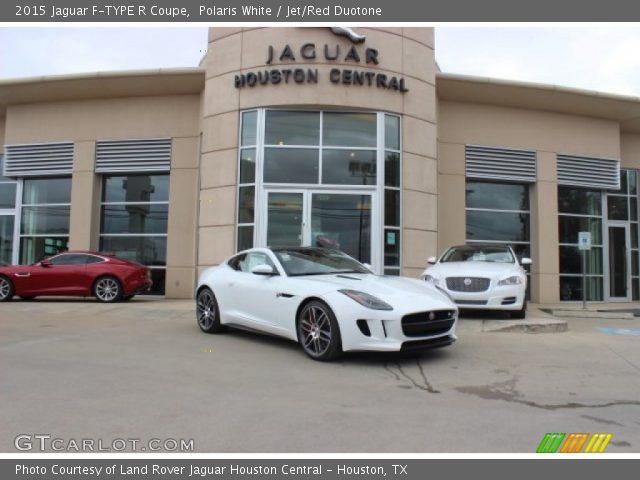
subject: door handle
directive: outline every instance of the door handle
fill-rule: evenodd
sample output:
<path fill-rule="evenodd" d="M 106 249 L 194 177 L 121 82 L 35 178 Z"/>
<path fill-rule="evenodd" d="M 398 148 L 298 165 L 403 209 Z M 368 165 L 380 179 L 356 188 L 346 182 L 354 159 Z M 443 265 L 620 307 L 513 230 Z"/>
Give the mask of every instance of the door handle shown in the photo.
<path fill-rule="evenodd" d="M 30 277 L 31 275 L 31 274 L 27 272 L 28 273 L 15 273 L 14 275 L 17 277 Z"/>

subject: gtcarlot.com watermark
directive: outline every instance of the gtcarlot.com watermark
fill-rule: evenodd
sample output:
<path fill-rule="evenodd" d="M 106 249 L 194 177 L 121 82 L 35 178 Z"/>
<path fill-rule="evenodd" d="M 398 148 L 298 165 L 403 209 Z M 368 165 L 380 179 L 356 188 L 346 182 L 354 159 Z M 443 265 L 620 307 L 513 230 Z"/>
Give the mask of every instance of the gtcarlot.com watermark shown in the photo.
<path fill-rule="evenodd" d="M 117 438 L 110 440 L 85 438 L 79 439 L 56 437 L 50 434 L 20 434 L 14 438 L 14 446 L 18 451 L 27 452 L 68 452 L 72 453 L 79 452 L 194 452 L 194 439 L 154 438 L 144 440 L 137 438 Z"/>

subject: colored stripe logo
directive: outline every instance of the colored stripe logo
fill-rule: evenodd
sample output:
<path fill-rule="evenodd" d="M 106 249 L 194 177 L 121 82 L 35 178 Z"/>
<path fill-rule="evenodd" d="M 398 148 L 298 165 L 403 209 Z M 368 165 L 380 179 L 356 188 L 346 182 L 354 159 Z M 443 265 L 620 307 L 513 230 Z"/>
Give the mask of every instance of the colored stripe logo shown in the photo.
<path fill-rule="evenodd" d="M 612 437 L 612 433 L 596 433 L 592 434 L 588 433 L 546 433 L 543 438 L 538 447 L 535 453 L 603 453 L 608 445 Z"/>

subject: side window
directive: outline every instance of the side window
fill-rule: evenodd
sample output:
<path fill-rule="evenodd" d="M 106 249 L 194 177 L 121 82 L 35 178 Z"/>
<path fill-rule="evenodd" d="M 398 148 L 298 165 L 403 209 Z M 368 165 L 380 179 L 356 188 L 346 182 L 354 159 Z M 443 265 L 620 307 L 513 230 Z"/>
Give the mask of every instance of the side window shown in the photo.
<path fill-rule="evenodd" d="M 68 254 L 63 254 L 52 258 L 49 260 L 52 265 L 82 265 L 86 263 L 86 255 Z"/>
<path fill-rule="evenodd" d="M 241 263 L 244 259 L 246 255 L 247 254 L 242 254 L 234 257 L 229 260 L 227 264 L 230 267 L 234 270 L 239 271 L 241 270 Z"/>
<path fill-rule="evenodd" d="M 244 272 L 250 273 L 252 269 L 260 265 L 268 265 L 272 267 L 276 271 L 275 266 L 271 260 L 266 254 L 259 252 L 253 252 L 246 254 L 246 258 L 240 262 L 240 270 Z"/>
<path fill-rule="evenodd" d="M 92 255 L 86 255 L 85 257 L 87 265 L 88 264 L 93 264 L 105 262 L 103 258 Z"/>

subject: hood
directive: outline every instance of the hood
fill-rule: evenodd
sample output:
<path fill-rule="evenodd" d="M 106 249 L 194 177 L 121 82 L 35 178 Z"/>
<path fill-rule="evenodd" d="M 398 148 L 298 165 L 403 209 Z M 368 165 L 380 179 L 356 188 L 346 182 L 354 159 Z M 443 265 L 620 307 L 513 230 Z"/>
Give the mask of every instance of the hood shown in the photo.
<path fill-rule="evenodd" d="M 435 301 L 445 301 L 448 307 L 451 302 L 450 298 L 444 293 L 430 283 L 419 280 L 404 277 L 386 276 L 381 276 L 373 274 L 358 274 L 347 273 L 339 274 L 295 277 L 305 283 L 309 282 L 326 285 L 326 292 L 343 289 L 359 290 L 377 297 L 390 303 L 411 297 L 423 297 L 428 296 Z"/>
<path fill-rule="evenodd" d="M 426 269 L 423 274 L 428 274 L 438 278 L 455 277 L 481 277 L 495 279 L 501 279 L 513 275 L 524 274 L 523 270 L 518 263 L 505 263 L 475 262 L 467 261 L 465 262 L 451 262 L 439 263 Z"/>

